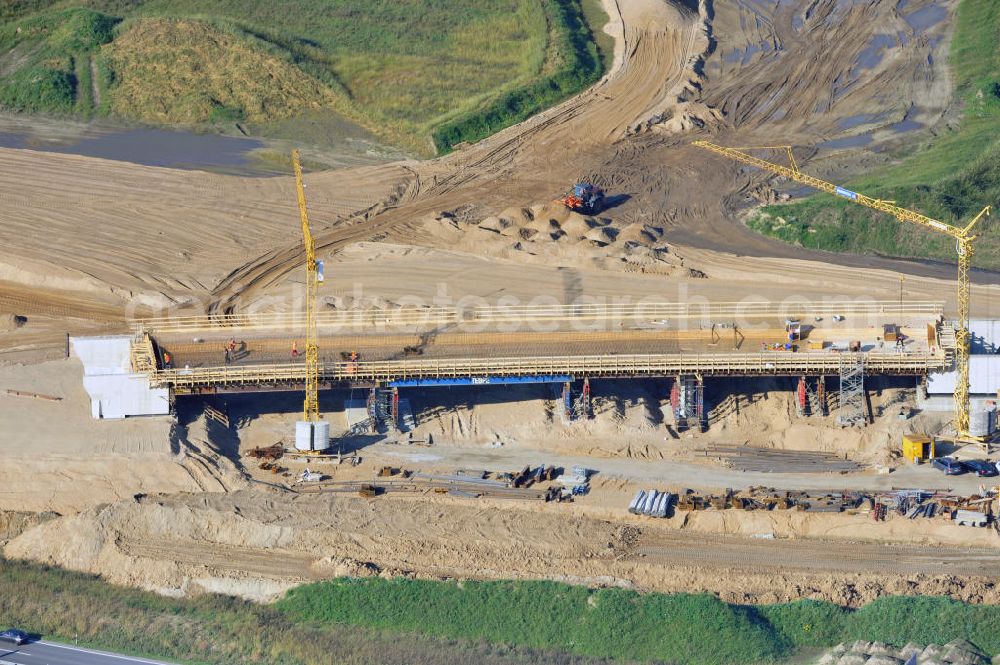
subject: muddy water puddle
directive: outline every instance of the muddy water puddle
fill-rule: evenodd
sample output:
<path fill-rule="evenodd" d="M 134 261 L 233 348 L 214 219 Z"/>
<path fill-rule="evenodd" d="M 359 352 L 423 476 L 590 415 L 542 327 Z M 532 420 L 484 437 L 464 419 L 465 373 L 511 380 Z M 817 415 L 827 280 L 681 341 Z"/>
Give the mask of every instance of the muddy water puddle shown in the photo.
<path fill-rule="evenodd" d="M 260 177 L 288 174 L 290 168 L 284 159 L 293 146 L 309 147 L 310 141 L 283 137 L 274 139 L 248 137 L 144 127 L 119 127 L 76 122 L 14 116 L 0 116 L 0 147 L 69 154 L 127 162 L 147 166 L 209 171 L 243 176 Z M 381 154 L 371 149 L 374 143 L 353 137 L 344 137 L 334 143 L 339 147 L 316 147 L 303 153 L 304 159 L 330 167 L 351 166 L 389 161 L 399 156 L 387 151 Z"/>
<path fill-rule="evenodd" d="M 820 143 L 817 147 L 821 149 L 836 149 L 865 146 L 871 143 L 873 139 L 870 133 L 827 141 Z"/>
<path fill-rule="evenodd" d="M 946 8 L 938 5 L 929 5 L 929 6 L 916 10 L 908 14 L 904 14 L 903 18 L 918 34 L 926 31 L 942 22 L 947 17 L 948 13 Z"/>
<path fill-rule="evenodd" d="M 195 169 L 208 169 L 268 175 L 268 171 L 250 168 L 255 162 L 249 153 L 264 147 L 264 143 L 253 139 L 168 131 L 153 129 L 134 129 L 122 131 L 101 132 L 75 139 L 51 138 L 27 132 L 0 132 L 0 146 L 79 155 L 134 163 L 149 166 Z"/>

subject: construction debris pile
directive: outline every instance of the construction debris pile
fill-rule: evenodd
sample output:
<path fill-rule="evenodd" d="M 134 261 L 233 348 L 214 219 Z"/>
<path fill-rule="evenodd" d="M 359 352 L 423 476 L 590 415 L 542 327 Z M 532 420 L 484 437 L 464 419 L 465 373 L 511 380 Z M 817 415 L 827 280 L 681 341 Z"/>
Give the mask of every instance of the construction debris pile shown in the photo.
<path fill-rule="evenodd" d="M 280 442 L 267 447 L 258 447 L 247 451 L 246 455 L 249 457 L 262 460 L 276 460 L 282 458 L 285 452 L 284 447 Z"/>
<path fill-rule="evenodd" d="M 1000 524 L 994 516 L 994 504 L 998 499 L 997 489 L 986 491 L 981 494 L 964 497 L 946 492 L 915 489 L 896 489 L 886 492 L 869 492 L 838 490 L 793 491 L 755 485 L 743 491 L 726 490 L 723 494 L 700 494 L 690 489 L 683 489 L 675 494 L 668 491 L 639 490 L 627 507 L 630 514 L 656 517 L 670 517 L 677 511 L 683 512 L 712 509 L 763 510 L 795 510 L 809 512 L 870 514 L 875 521 L 885 521 L 890 514 L 909 519 L 938 517 L 955 521 L 958 525 L 981 527 L 991 524 L 1000 534 Z"/>
<path fill-rule="evenodd" d="M 871 514 L 876 521 L 884 521 L 889 514 L 895 513 L 908 519 L 927 518 L 942 516 L 964 526 L 984 527 L 992 522 L 994 528 L 1000 533 L 1000 525 L 994 517 L 993 505 L 998 499 L 997 490 L 992 490 L 966 497 L 939 491 L 909 490 L 897 490 L 892 492 L 875 495 L 872 499 Z"/>
<path fill-rule="evenodd" d="M 482 497 L 548 501 L 571 501 L 574 496 L 585 494 L 589 489 L 590 470 L 574 466 L 569 473 L 557 467 L 541 465 L 537 467 L 527 466 L 517 472 L 490 472 L 483 470 L 459 469 L 453 474 L 413 473 L 405 470 L 384 467 L 373 481 L 354 480 L 313 482 L 306 486 L 297 487 L 295 491 L 303 493 L 347 492 L 370 498 L 388 493 L 431 493 L 463 498 L 477 498 Z"/>
<path fill-rule="evenodd" d="M 709 445 L 703 452 L 704 456 L 717 458 L 723 465 L 742 471 L 773 473 L 846 473 L 860 470 L 861 466 L 853 461 L 844 459 L 830 453 L 775 449 L 768 449 L 743 446 Z"/>
<path fill-rule="evenodd" d="M 287 467 L 281 466 L 278 462 L 286 453 L 282 444 L 278 443 L 271 446 L 254 448 L 245 453 L 249 457 L 260 460 L 258 467 L 259 469 L 269 471 L 276 475 L 282 475 L 286 477 L 289 475 Z"/>

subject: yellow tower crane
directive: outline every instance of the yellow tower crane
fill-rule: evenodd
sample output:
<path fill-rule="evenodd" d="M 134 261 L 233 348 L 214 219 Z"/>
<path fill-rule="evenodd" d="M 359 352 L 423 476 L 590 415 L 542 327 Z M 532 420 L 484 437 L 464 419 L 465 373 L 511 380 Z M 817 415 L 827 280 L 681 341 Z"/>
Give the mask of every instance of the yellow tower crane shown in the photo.
<path fill-rule="evenodd" d="M 936 232 L 947 235 L 955 240 L 958 257 L 957 297 L 958 305 L 958 316 L 956 332 L 956 365 L 958 375 L 954 392 L 955 406 L 955 427 L 960 439 L 975 440 L 969 433 L 969 358 L 970 270 L 976 236 L 971 231 L 983 217 L 989 215 L 991 207 L 987 206 L 964 227 L 954 226 L 895 205 L 892 201 L 875 199 L 805 174 L 799 170 L 794 158 L 791 146 L 767 146 L 738 149 L 719 146 L 706 141 L 694 141 L 694 145 L 717 153 L 739 162 L 760 168 L 870 208 L 884 212 L 903 222 L 913 223 Z M 755 149 L 784 150 L 788 158 L 789 166 L 782 166 L 754 156 L 742 151 Z"/>
<path fill-rule="evenodd" d="M 322 278 L 321 271 L 322 267 L 316 258 L 315 244 L 310 227 L 307 211 L 299 150 L 295 149 L 291 154 L 296 183 L 297 195 L 306 260 L 306 290 L 305 297 L 306 319 L 305 374 L 305 395 L 303 411 L 304 422 L 308 423 L 309 441 L 314 442 L 317 432 L 314 424 L 320 423 L 318 402 L 319 372 L 318 333 L 316 318 L 316 301 L 318 286 Z M 316 441 L 307 449 L 324 450 L 328 445 L 328 441 Z M 297 448 L 299 438 L 297 429 Z"/>

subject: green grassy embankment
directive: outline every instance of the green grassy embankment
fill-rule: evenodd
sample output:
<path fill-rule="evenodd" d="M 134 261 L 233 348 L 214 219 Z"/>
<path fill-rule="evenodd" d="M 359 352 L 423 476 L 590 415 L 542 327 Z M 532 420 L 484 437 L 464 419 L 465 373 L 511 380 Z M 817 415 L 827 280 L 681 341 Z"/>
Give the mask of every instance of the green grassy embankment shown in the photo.
<path fill-rule="evenodd" d="M 906 642 L 945 643 L 963 637 L 990 655 L 1000 653 L 1000 606 L 970 605 L 939 597 L 888 597 L 853 611 L 818 600 L 759 606 L 733 606 L 707 594 L 644 594 L 618 589 L 595 589 L 541 581 L 479 582 L 442 582 L 401 579 L 340 579 L 297 587 L 271 607 L 211 594 L 181 600 L 108 584 L 95 577 L 42 566 L 0 559 L 0 623 L 44 634 L 46 638 L 189 663 L 250 664 L 408 663 L 413 665 L 476 662 L 487 665 L 522 662 L 584 665 L 603 658 L 617 662 L 665 662 L 677 665 L 734 665 L 779 662 L 802 648 L 823 647 L 860 639 L 882 641 L 902 647 Z"/>
<path fill-rule="evenodd" d="M 522 86 L 509 90 L 483 106 L 467 111 L 437 127 L 432 134 L 438 152 L 447 152 L 455 145 L 464 142 L 475 142 L 561 101 L 597 81 L 605 70 L 602 51 L 594 40 L 592 29 L 577 0 L 542 0 L 551 31 L 547 61 L 543 67 L 543 76 Z M 589 5 L 591 19 L 598 23 L 603 10 Z"/>
<path fill-rule="evenodd" d="M 101 47 L 112 40 L 116 19 L 85 8 L 46 13 L 26 20 L 1 22 L 0 28 L 0 108 L 23 112 L 74 113 L 87 117 L 94 112 L 91 90 L 91 58 L 95 57 Z"/>
<path fill-rule="evenodd" d="M 992 0 L 961 0 L 949 60 L 955 79 L 957 98 L 964 103 L 963 119 L 956 130 L 948 130 L 928 141 L 899 164 L 858 179 L 845 186 L 876 198 L 891 200 L 941 220 L 954 223 L 966 223 L 985 206 L 1000 204 L 1000 63 L 1000 4 Z M 894 256 L 941 259 L 952 263 L 955 259 L 954 242 L 831 195 L 820 194 L 801 201 L 763 207 L 747 223 L 755 231 L 812 249 Z M 983 226 L 973 265 L 1000 270 L 1000 232 L 988 220 Z"/>
<path fill-rule="evenodd" d="M 347 119 L 366 128 L 383 140 L 418 153 L 431 154 L 433 142 L 443 151 L 458 141 L 476 140 L 558 101 L 598 79 L 605 69 L 588 20 L 603 23 L 598 0 L 541 0 L 469 0 L 459 3 L 436 0 L 287 0 L 279 4 L 262 0 L 26 0 L 0 6 L 0 109 L 18 112 L 84 116 L 99 115 L 169 125 L 246 124 L 263 135 L 278 123 L 304 115 L 331 114 L 331 122 Z"/>
<path fill-rule="evenodd" d="M 963 637 L 990 654 L 1000 653 L 1000 607 L 971 605 L 936 597 L 893 597 L 880 599 L 855 612 L 826 602 L 808 601 L 766 606 L 732 606 L 708 594 L 644 594 L 618 589 L 593 590 L 549 582 L 444 582 L 369 579 L 322 582 L 293 589 L 276 606 L 288 616 L 307 625 L 349 624 L 389 631 L 547 648 L 593 657 L 689 665 L 746 664 L 776 661 L 791 655 L 800 647 L 830 647 L 842 642 L 861 639 L 882 641 L 901 646 L 909 642 L 942 644 Z"/>
<path fill-rule="evenodd" d="M 168 598 L 149 592 L 111 585 L 92 576 L 0 558 L 0 626 L 15 626 L 42 635 L 46 639 L 141 656 L 202 665 L 459 665 L 474 663 L 485 665 L 518 665 L 529 662 L 541 665 L 598 665 L 598 661 L 566 655 L 549 649 L 499 648 L 480 643 L 384 633 L 362 627 L 341 625 L 305 626 L 275 608 L 210 593 L 188 599 Z"/>

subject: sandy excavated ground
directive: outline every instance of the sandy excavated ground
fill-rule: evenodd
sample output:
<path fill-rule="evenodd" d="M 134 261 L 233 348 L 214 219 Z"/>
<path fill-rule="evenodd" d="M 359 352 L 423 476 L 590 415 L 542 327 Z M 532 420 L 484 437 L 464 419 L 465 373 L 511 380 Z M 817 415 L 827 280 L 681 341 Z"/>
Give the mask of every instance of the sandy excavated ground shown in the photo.
<path fill-rule="evenodd" d="M 4 553 L 100 574 L 115 582 L 142 586 L 172 595 L 209 589 L 265 600 L 300 582 L 338 575 L 408 575 L 420 577 L 539 578 L 667 591 L 708 590 L 736 602 L 779 602 L 801 597 L 828 598 L 853 606 L 887 593 L 945 593 L 975 602 L 1000 602 L 993 574 L 1000 559 L 994 534 L 940 523 L 924 537 L 936 547 L 864 542 L 867 537 L 911 541 L 907 520 L 880 525 L 866 518 L 795 513 L 754 513 L 747 520 L 717 513 L 682 514 L 668 520 L 591 516 L 565 505 L 524 505 L 442 498 L 382 497 L 374 501 L 336 495 L 291 497 L 259 491 L 222 494 L 155 496 L 93 508 L 73 516 L 45 521 L 7 542 Z M 718 534 L 721 519 L 733 534 L 770 534 L 791 540 L 774 541 Z M 851 540 L 830 540 L 847 531 Z"/>
<path fill-rule="evenodd" d="M 61 359 L 66 334 L 120 331 L 135 314 L 290 308 L 301 291 L 302 254 L 292 178 L 255 179 L 152 168 L 66 155 L 0 148 L 0 315 L 0 386 L 62 396 L 59 403 L 0 396 L 0 505 L 5 555 L 55 563 L 170 594 L 214 590 L 264 600 L 303 580 L 348 574 L 541 578 L 662 590 L 709 590 L 735 602 L 771 602 L 811 596 L 854 605 L 886 593 L 939 593 L 977 602 L 1000 602 L 995 584 L 1000 562 L 995 534 L 933 521 L 874 523 L 861 516 L 699 513 L 651 523 L 627 516 L 623 506 L 640 479 L 625 473 L 596 482 L 593 495 L 573 505 L 534 505 L 426 497 L 339 498 L 290 495 L 247 480 L 239 471 L 239 449 L 286 437 L 298 404 L 245 415 L 233 431 L 220 432 L 200 416 L 115 422 L 92 422 L 76 361 Z M 953 303 L 953 267 L 866 257 L 831 256 L 784 245 L 751 233 L 738 220 L 749 202 L 775 198 L 764 177 L 687 145 L 693 138 L 710 136 L 727 145 L 814 144 L 874 130 L 872 144 L 887 151 L 825 150 L 799 157 L 806 169 L 831 177 L 887 163 L 893 146 L 911 138 L 888 128 L 905 117 L 936 127 L 955 120 L 945 59 L 950 21 L 914 28 L 892 0 L 853 2 L 712 3 L 608 0 L 609 32 L 617 38 L 615 65 L 599 85 L 517 126 L 441 159 L 306 174 L 307 194 L 320 254 L 329 261 L 324 302 L 341 305 L 366 297 L 381 305 L 405 298 L 513 296 L 526 305 L 542 294 L 568 304 L 578 297 L 734 301 L 744 298 L 897 298 L 899 272 L 907 272 L 906 298 Z M 603 461 L 691 465 L 693 487 L 699 471 L 683 445 L 713 441 L 828 450 L 870 463 L 885 463 L 904 425 L 887 415 L 861 434 L 832 429 L 829 421 L 796 419 L 788 395 L 776 392 L 716 424 L 708 435 L 664 441 L 664 392 L 654 384 L 614 386 L 598 396 L 595 420 L 565 428 L 552 417 L 551 400 L 528 391 L 509 404 L 414 396 L 422 428 L 458 450 L 441 467 L 498 439 L 512 455 L 534 450 Z M 613 205 L 593 218 L 572 214 L 551 202 L 584 176 L 605 187 Z M 980 285 L 973 292 L 974 313 L 996 312 L 1000 295 Z M 357 473 L 371 474 L 392 452 L 375 449 Z M 893 481 L 861 474 L 843 483 L 880 486 Z M 887 391 L 872 405 L 890 407 L 896 393 Z M 924 415 L 914 425 L 935 428 L 941 423 Z M 910 0 L 906 16 L 932 0 Z M 930 479 L 906 470 L 907 484 Z M 952 13 L 956 1 L 936 2 Z"/>
<path fill-rule="evenodd" d="M 82 387 L 82 365 L 75 359 L 62 359 L 35 365 L 0 368 L 0 422 L 4 423 L 0 443 L 0 510 L 69 513 L 88 505 L 130 498 L 138 492 L 214 492 L 239 487 L 243 482 L 230 461 L 214 453 L 206 444 L 207 434 L 194 428 L 182 434 L 175 432 L 172 417 L 103 421 L 90 418 L 90 399 Z M 63 398 L 58 401 L 6 395 L 7 388 Z"/>

